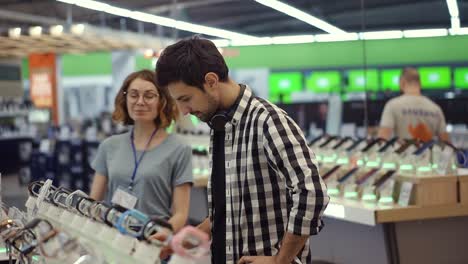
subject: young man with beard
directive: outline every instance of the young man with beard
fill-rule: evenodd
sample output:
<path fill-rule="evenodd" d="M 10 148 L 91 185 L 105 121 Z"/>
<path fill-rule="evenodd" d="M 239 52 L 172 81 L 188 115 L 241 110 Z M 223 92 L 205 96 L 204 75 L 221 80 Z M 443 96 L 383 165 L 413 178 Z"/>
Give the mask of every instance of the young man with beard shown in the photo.
<path fill-rule="evenodd" d="M 228 77 L 228 69 L 223 57 L 211 41 L 196 37 L 180 41 L 166 48 L 158 60 L 156 67 L 156 80 L 158 84 L 168 90 L 184 114 L 191 114 L 208 123 L 212 129 L 210 145 L 212 172 L 208 185 L 209 217 L 198 227 L 212 236 L 212 263 L 257 263 L 279 264 L 292 263 L 311 263 L 311 254 L 309 246 L 309 237 L 318 233 L 324 227 L 321 218 L 329 200 L 324 183 L 320 176 L 314 154 L 309 148 L 301 130 L 291 118 L 282 110 L 266 100 L 254 96 L 250 88 L 245 85 L 237 83 Z"/>

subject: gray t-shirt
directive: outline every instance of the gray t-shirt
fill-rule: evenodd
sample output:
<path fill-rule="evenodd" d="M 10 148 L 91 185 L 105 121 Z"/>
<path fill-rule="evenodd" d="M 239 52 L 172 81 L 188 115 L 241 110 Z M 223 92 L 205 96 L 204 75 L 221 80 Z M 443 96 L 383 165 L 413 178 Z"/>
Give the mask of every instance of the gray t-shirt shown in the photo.
<path fill-rule="evenodd" d="M 161 217 L 167 220 L 171 217 L 172 196 L 174 187 L 186 183 L 192 183 L 193 179 L 192 174 L 192 152 L 190 147 L 180 142 L 183 142 L 178 136 L 170 134 L 162 143 L 156 147 L 148 150 L 139 165 L 135 178 L 133 193 L 138 199 L 135 208 L 148 215 Z M 98 173 L 108 178 L 106 201 L 110 201 L 116 190 L 121 187 L 127 190 L 131 182 L 131 178 L 135 164 L 130 138 L 130 132 L 122 134 L 111 136 L 101 143 L 97 152 L 96 157 L 91 166 Z M 137 158 L 141 157 L 142 151 L 137 151 Z"/>
<path fill-rule="evenodd" d="M 395 136 L 408 139 L 430 137 L 434 137 L 446 131 L 446 124 L 444 115 L 440 107 L 425 96 L 411 95 L 402 95 L 392 99 L 385 105 L 380 124 L 381 127 L 385 127 L 392 128 Z"/>

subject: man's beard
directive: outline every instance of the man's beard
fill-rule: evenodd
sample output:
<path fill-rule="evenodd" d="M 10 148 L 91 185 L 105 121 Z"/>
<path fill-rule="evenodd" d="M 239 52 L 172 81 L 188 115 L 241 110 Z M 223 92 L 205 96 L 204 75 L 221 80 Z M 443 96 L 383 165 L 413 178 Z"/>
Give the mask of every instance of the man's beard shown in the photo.
<path fill-rule="evenodd" d="M 207 94 L 206 99 L 207 109 L 204 113 L 200 112 L 199 119 L 204 122 L 206 122 L 210 121 L 212 117 L 217 111 L 217 103 L 215 99 L 210 95 Z"/>

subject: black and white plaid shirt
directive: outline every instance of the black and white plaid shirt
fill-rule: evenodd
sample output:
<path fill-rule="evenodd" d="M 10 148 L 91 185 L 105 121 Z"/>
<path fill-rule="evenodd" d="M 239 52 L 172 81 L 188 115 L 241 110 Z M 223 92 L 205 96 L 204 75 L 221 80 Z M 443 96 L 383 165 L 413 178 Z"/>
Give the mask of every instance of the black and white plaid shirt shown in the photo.
<path fill-rule="evenodd" d="M 329 201 L 325 185 L 319 174 L 314 154 L 309 148 L 301 130 L 297 125 L 283 110 L 263 99 L 254 96 L 247 86 L 231 120 L 226 124 L 225 145 L 226 193 L 226 263 L 237 263 L 242 256 L 250 256 L 262 255 L 269 256 L 278 254 L 281 241 L 286 231 L 300 236 L 317 234 L 323 226 L 321 217 Z M 298 255 L 294 263 L 312 263 L 308 240 L 303 250 Z M 213 220 L 211 184 L 210 180 L 208 188 L 209 218 Z M 212 130 L 210 148 L 212 154 L 213 135 Z"/>

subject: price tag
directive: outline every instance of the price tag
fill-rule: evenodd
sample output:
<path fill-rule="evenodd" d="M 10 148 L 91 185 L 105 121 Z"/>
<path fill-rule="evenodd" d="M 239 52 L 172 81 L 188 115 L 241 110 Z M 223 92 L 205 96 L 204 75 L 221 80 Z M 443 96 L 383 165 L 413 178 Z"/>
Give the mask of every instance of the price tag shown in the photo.
<path fill-rule="evenodd" d="M 398 203 L 401 206 L 408 206 L 410 201 L 413 184 L 412 182 L 403 182 L 402 186 L 401 187 Z"/>
<path fill-rule="evenodd" d="M 450 165 L 453 155 L 453 149 L 446 147 L 440 156 L 440 157 L 437 161 L 437 171 L 439 175 L 443 175 L 447 174 L 447 171 Z"/>
<path fill-rule="evenodd" d="M 52 180 L 48 179 L 42 186 L 39 194 L 35 202 L 34 209 L 33 207 L 32 213 L 33 211 L 33 216 L 36 216 L 39 210 L 39 209 L 49 192 L 49 190 L 52 185 Z"/>

